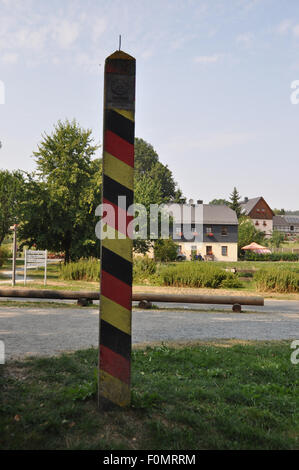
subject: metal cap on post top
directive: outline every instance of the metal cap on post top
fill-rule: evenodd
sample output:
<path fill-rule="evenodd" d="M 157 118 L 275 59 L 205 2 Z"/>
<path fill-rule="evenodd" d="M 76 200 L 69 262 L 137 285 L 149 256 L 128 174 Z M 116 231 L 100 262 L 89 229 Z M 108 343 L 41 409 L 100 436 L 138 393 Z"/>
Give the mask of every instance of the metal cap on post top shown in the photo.
<path fill-rule="evenodd" d="M 103 156 L 103 194 L 102 203 L 112 206 L 116 214 L 115 219 L 107 221 L 107 231 L 114 236 L 102 239 L 101 246 L 100 330 L 99 341 L 99 391 L 98 396 L 100 409 L 106 409 L 116 405 L 122 407 L 130 405 L 131 396 L 130 386 L 131 376 L 131 315 L 132 293 L 132 255 L 133 241 L 127 229 L 129 222 L 133 219 L 128 214 L 128 209 L 133 203 L 134 157 L 135 80 L 136 62 L 134 58 L 119 49 L 109 56 L 105 62 L 104 95 Z"/>

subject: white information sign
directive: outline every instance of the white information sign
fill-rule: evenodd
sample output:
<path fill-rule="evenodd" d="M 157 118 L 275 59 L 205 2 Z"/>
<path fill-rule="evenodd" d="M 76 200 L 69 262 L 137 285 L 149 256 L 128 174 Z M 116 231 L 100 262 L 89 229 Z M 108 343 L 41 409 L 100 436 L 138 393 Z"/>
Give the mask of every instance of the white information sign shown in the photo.
<path fill-rule="evenodd" d="M 47 250 L 25 250 L 25 254 L 24 275 L 24 285 L 26 285 L 27 271 L 27 269 L 34 268 L 44 267 L 44 285 L 46 285 L 47 281 Z"/>

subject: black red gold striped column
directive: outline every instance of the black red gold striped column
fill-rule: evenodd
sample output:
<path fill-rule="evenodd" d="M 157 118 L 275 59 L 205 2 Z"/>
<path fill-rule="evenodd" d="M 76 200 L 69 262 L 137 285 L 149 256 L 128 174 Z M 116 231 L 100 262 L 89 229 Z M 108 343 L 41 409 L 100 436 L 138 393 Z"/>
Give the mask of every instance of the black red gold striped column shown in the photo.
<path fill-rule="evenodd" d="M 133 202 L 134 156 L 134 140 L 135 90 L 135 72 L 136 62 L 134 58 L 121 51 L 117 51 L 106 59 L 105 66 L 104 103 L 103 167 L 103 204 L 109 204 L 114 208 L 116 216 L 115 221 L 110 221 L 106 232 L 111 236 L 102 240 L 101 247 L 100 327 L 99 344 L 99 408 L 108 408 L 112 405 L 126 406 L 130 404 L 131 393 L 130 389 L 131 367 L 131 317 L 132 289 L 132 246 L 133 242 L 127 231 L 128 223 L 132 220 L 127 211 Z"/>

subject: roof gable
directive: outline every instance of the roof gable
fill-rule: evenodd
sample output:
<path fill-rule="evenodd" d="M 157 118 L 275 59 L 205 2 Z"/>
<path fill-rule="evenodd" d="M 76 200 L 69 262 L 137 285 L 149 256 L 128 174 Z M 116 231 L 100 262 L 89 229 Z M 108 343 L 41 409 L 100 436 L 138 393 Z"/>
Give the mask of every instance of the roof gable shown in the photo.
<path fill-rule="evenodd" d="M 265 204 L 272 215 L 273 217 L 274 215 L 274 213 L 270 207 L 262 196 L 259 197 L 248 199 L 248 201 L 240 204 L 243 211 L 246 215 L 250 216 L 251 213 L 256 207 L 261 202 Z"/>
<path fill-rule="evenodd" d="M 248 201 L 240 204 L 242 209 L 245 213 L 248 216 L 251 211 L 256 205 L 259 201 L 260 201 L 261 197 L 258 197 L 254 198 L 248 199 Z"/>

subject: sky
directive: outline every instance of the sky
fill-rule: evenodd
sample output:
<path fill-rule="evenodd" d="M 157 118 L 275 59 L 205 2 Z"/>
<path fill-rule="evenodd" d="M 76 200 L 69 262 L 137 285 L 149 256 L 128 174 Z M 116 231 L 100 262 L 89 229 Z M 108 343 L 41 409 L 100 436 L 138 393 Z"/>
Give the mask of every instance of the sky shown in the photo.
<path fill-rule="evenodd" d="M 299 209 L 299 164 L 298 139 L 299 109 L 291 84 L 299 78 L 299 1 L 293 0 L 159 0 L 0 0 L 0 142 L 0 169 L 33 171 L 36 165 L 32 154 L 45 133 L 51 133 L 57 121 L 76 118 L 81 126 L 92 130 L 95 141 L 102 144 L 103 76 L 105 58 L 118 49 L 121 34 L 123 50 L 136 58 L 136 135 L 153 145 L 163 164 L 167 164 L 185 197 L 207 202 L 215 198 L 228 198 L 235 186 L 242 197 L 263 196 L 272 208 Z"/>

